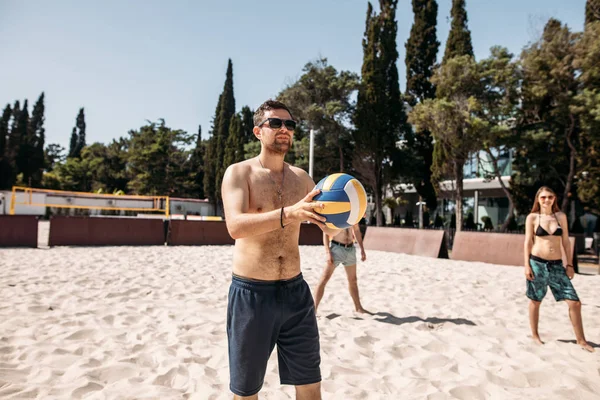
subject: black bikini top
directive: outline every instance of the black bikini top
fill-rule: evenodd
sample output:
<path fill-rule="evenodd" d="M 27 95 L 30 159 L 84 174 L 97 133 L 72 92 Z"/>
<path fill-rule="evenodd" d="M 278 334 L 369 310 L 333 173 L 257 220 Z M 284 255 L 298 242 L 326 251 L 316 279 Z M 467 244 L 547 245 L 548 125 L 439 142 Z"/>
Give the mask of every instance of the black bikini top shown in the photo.
<path fill-rule="evenodd" d="M 556 236 L 562 236 L 562 229 L 557 218 L 555 214 L 553 214 L 556 220 L 558 226 L 557 227 L 555 231 L 551 234 L 546 231 L 541 225 L 541 220 L 540 222 L 541 215 L 539 212 L 538 217 L 538 226 L 535 232 L 536 237 L 537 236 L 551 236 L 549 235 Z"/>

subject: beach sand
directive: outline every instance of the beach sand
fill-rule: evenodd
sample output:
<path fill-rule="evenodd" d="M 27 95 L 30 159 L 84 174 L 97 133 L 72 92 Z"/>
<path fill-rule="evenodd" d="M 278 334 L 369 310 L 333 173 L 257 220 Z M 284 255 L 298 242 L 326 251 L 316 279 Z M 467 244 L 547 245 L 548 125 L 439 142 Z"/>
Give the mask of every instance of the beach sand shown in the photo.
<path fill-rule="evenodd" d="M 226 308 L 233 248 L 229 246 L 175 247 L 140 247 L 0 249 L 0 399 L 230 399 L 226 331 Z M 367 261 L 359 264 L 358 273 L 362 304 L 375 315 L 355 316 L 343 269 L 339 266 L 327 287 L 318 315 L 321 342 L 323 399 L 600 399 L 600 275 L 577 275 L 573 282 L 583 302 L 583 316 L 587 339 L 597 347 L 596 353 L 585 352 L 575 344 L 566 304 L 555 302 L 549 291 L 541 309 L 540 333 L 546 345 L 538 346 L 531 341 L 522 268 L 432 259 L 370 250 Z M 294 399 L 294 387 L 279 385 L 276 350 L 270 358 L 261 399 Z M 301 247 L 303 275 L 314 291 L 324 261 L 322 246 Z"/>

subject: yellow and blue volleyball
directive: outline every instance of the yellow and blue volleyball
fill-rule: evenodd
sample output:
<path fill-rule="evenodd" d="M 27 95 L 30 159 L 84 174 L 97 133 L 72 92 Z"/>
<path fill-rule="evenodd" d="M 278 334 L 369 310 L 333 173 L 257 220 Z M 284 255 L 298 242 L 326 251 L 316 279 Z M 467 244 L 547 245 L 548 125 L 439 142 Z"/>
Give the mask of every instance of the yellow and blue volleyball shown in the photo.
<path fill-rule="evenodd" d="M 362 184 L 355 178 L 349 174 L 341 173 L 337 173 L 325 177 L 315 186 L 322 191 L 312 199 L 326 205 L 323 209 L 319 210 L 319 214 L 326 217 L 325 225 L 333 229 L 344 229 L 352 226 L 358 223 L 365 213 L 367 205 L 367 198 L 365 190 Z"/>

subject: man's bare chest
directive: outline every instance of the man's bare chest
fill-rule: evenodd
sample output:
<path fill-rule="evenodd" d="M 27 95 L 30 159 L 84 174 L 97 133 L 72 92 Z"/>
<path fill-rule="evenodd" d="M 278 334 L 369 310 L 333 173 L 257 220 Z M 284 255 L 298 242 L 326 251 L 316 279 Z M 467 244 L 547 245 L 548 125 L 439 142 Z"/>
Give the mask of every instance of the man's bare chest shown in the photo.
<path fill-rule="evenodd" d="M 264 176 L 254 177 L 249 180 L 249 204 L 250 212 L 266 212 L 295 204 L 303 198 L 307 193 L 305 188 L 303 182 L 294 175 L 293 177 L 286 176 L 283 187 L 280 182 L 276 182 Z"/>

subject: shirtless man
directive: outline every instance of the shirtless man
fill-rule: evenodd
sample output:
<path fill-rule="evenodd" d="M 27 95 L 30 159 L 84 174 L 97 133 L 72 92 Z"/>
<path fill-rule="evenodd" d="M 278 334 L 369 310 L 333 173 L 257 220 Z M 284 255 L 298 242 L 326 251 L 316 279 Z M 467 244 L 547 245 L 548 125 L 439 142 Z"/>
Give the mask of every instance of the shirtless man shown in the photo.
<path fill-rule="evenodd" d="M 362 237 L 358 224 L 350 228 L 345 229 L 336 235 L 332 237 L 330 245 L 329 237 L 325 232 L 323 235 L 323 243 L 326 250 L 327 264 L 324 269 L 316 290 L 315 297 L 315 310 L 316 310 L 324 294 L 325 287 L 332 275 L 336 267 L 341 263 L 344 265 L 348 280 L 349 291 L 355 306 L 355 310 L 360 313 L 364 313 L 368 312 L 361 305 L 357 283 L 356 260 L 356 251 L 354 245 L 354 241 L 358 242 L 361 250 L 361 259 L 364 263 L 366 259 L 366 255 L 363 244 Z"/>
<path fill-rule="evenodd" d="M 228 298 L 227 326 L 230 372 L 230 387 L 235 399 L 242 397 L 256 399 L 263 384 L 267 363 L 273 348 L 277 345 L 280 383 L 295 385 L 297 399 L 321 399 L 320 348 L 313 298 L 300 270 L 299 240 L 300 222 L 307 221 L 316 224 L 326 233 L 334 236 L 338 231 L 326 227 L 323 222 L 325 218 L 315 213 L 325 206 L 311 200 L 319 193 L 312 178 L 303 170 L 286 164 L 283 158 L 291 146 L 296 123 L 284 103 L 268 100 L 255 111 L 253 133 L 261 142 L 260 156 L 228 166 L 222 184 L 222 195 L 227 227 L 230 235 L 236 240 L 233 261 L 233 275 Z"/>

